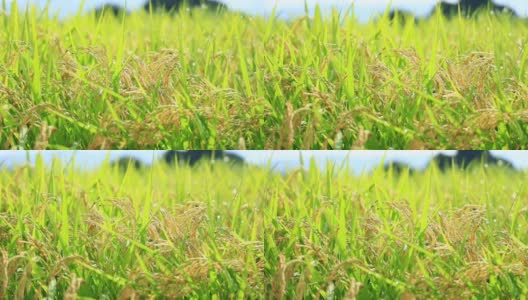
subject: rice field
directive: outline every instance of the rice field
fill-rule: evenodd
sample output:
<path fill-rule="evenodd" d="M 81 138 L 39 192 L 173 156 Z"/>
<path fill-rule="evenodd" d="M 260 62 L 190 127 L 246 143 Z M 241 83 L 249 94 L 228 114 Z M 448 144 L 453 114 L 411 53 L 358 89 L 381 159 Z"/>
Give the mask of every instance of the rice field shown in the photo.
<path fill-rule="evenodd" d="M 528 254 L 526 174 L 498 168 L 475 167 L 465 172 L 455 170 L 442 174 L 435 166 L 420 174 L 386 172 L 381 169 L 354 177 L 347 166 L 332 165 L 323 171 L 313 161 L 308 169 L 279 174 L 260 167 L 240 169 L 203 165 L 195 169 L 158 165 L 144 171 L 131 168 L 125 172 L 108 164 L 91 171 L 76 169 L 74 161 L 65 165 L 58 160 L 46 167 L 40 158 L 34 166 L 0 171 L 0 298 L 13 299 L 135 299 L 142 298 L 215 299 L 481 299 L 518 299 L 528 297 Z"/>
<path fill-rule="evenodd" d="M 0 146 L 4 149 L 401 149 L 525 149 L 528 141 L 526 123 L 528 119 L 527 98 L 528 26 L 526 21 L 484 14 L 472 19 L 458 18 L 449 21 L 438 15 L 419 23 L 390 21 L 386 17 L 361 25 L 351 12 L 336 12 L 324 17 L 318 9 L 314 16 L 287 21 L 274 17 L 251 17 L 233 12 L 218 15 L 201 11 L 183 12 L 173 16 L 137 11 L 126 17 L 77 15 L 62 21 L 34 9 L 22 10 L 13 5 L 10 12 L 0 12 Z"/>
<path fill-rule="evenodd" d="M 0 172 L 0 298 L 5 299 L 181 299 L 260 299 L 264 293 L 263 208 L 267 173 L 257 170 L 245 175 L 221 167 L 192 169 L 183 167 L 175 170 L 165 166 L 158 166 L 141 173 L 132 168 L 127 172 L 121 172 L 118 166 L 111 168 L 109 164 L 92 171 L 82 171 L 56 160 L 50 168 L 39 159 L 34 168 L 20 167 L 11 172 L 6 170 Z"/>
<path fill-rule="evenodd" d="M 528 218 L 527 192 L 525 188 L 526 174 L 499 169 L 479 167 L 467 172 L 455 171 L 440 173 L 435 166 L 421 175 L 410 175 L 405 171 L 399 176 L 391 172 L 376 171 L 372 174 L 353 178 L 341 170 L 336 176 L 333 169 L 322 172 L 312 166 L 309 171 L 293 173 L 285 179 L 286 184 L 272 194 L 266 207 L 264 236 L 266 299 L 483 299 L 525 299 L 528 294 L 528 237 L 526 229 Z"/>

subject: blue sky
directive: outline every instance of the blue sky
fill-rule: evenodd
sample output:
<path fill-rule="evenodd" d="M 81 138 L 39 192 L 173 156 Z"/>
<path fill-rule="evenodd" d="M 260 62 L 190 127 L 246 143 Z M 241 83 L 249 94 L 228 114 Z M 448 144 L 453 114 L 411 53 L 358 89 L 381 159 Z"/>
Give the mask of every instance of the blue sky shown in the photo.
<path fill-rule="evenodd" d="M 328 160 L 338 164 L 342 164 L 348 161 L 351 169 L 357 174 L 371 170 L 380 164 L 384 160 L 395 160 L 407 163 L 416 168 L 424 168 L 434 154 L 441 152 L 453 155 L 455 151 L 394 151 L 389 151 L 231 151 L 244 157 L 249 163 L 265 167 L 271 160 L 271 165 L 277 170 L 282 171 L 300 166 L 301 153 L 307 167 L 311 158 L 315 159 L 319 166 L 324 166 Z M 54 156 L 59 158 L 65 162 L 69 162 L 75 155 L 75 165 L 82 169 L 89 169 L 99 167 L 108 155 L 113 160 L 126 155 L 133 156 L 148 164 L 160 158 L 164 151 L 136 151 L 117 150 L 113 151 L 0 151 L 0 165 L 8 167 L 25 163 L 28 153 L 33 164 L 38 153 L 42 154 L 45 161 L 49 164 Z M 528 168 L 528 151 L 492 151 L 493 155 L 510 160 L 516 168 L 523 169 Z"/>
<path fill-rule="evenodd" d="M 307 0 L 309 6 L 313 8 L 317 3 L 324 9 L 329 9 L 332 7 L 343 8 L 345 9 L 354 3 L 356 14 L 361 20 L 366 21 L 374 14 L 382 12 L 390 2 L 395 7 L 406 9 L 413 11 L 419 15 L 426 15 L 437 1 L 435 0 Z M 299 15 L 303 13 L 304 9 L 304 0 L 223 0 L 231 9 L 245 12 L 251 14 L 270 14 L 275 4 L 280 15 L 286 17 Z M 31 3 L 43 7 L 49 2 L 52 11 L 60 10 L 62 16 L 76 12 L 83 0 L 18 0 L 19 5 L 24 5 Z M 142 6 L 146 0 L 84 0 L 86 10 L 89 10 L 104 3 L 113 3 L 125 6 L 125 2 L 130 9 L 136 9 Z M 528 0 L 495 0 L 496 3 L 508 5 L 517 10 L 519 14 L 528 16 Z M 449 0 L 445 1 L 456 3 L 457 1 Z M 7 0 L 8 4 L 14 0 Z"/>

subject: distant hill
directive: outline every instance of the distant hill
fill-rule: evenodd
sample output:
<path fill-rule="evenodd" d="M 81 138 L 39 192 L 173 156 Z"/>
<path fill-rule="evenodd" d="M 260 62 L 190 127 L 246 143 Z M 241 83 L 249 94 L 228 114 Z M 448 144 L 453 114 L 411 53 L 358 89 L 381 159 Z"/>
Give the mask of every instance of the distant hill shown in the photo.
<path fill-rule="evenodd" d="M 434 156 L 428 165 L 436 164 L 441 171 L 444 172 L 452 168 L 465 169 L 477 164 L 485 164 L 495 166 L 499 166 L 513 170 L 514 170 L 513 164 L 511 162 L 504 159 L 495 157 L 491 152 L 480 150 L 460 150 L 453 156 L 447 155 L 440 153 Z M 404 163 L 393 161 L 385 164 L 384 169 L 387 171 L 392 169 L 394 172 L 401 173 L 404 169 L 408 169 L 412 172 L 416 171 Z"/>
<path fill-rule="evenodd" d="M 224 4 L 220 2 L 213 0 L 186 0 L 188 1 L 180 0 L 150 0 L 145 3 L 143 7 L 146 11 L 154 10 L 177 11 L 181 9 L 185 4 L 192 8 L 198 8 L 196 7 L 204 8 L 216 11 L 219 10 L 227 10 L 228 7 Z"/>
<path fill-rule="evenodd" d="M 244 158 L 236 154 L 220 150 L 198 150 L 180 151 L 172 150 L 170 151 L 166 151 L 161 158 L 155 163 L 164 163 L 170 166 L 173 166 L 177 163 L 181 165 L 186 165 L 193 167 L 197 165 L 201 162 L 210 161 L 227 164 L 233 166 L 241 166 L 245 164 Z M 133 167 L 138 170 L 144 168 L 142 161 L 137 158 L 130 156 L 124 156 L 110 163 L 113 166 L 118 166 L 121 170 L 126 171 L 128 168 Z"/>
<path fill-rule="evenodd" d="M 434 14 L 437 9 L 445 16 L 449 18 L 455 17 L 459 15 L 459 11 L 462 16 L 469 17 L 476 13 L 480 11 L 491 11 L 497 13 L 505 13 L 513 16 L 518 17 L 515 11 L 510 7 L 502 5 L 498 5 L 491 0 L 460 0 L 460 2 L 455 4 L 450 3 L 442 1 L 434 8 L 430 15 Z"/>

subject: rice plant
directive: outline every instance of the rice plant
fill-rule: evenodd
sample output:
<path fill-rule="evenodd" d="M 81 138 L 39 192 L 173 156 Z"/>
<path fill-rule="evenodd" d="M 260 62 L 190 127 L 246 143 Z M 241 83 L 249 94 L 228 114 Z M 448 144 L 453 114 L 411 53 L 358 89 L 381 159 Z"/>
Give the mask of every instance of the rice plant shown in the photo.
<path fill-rule="evenodd" d="M 267 173 L 257 170 L 242 175 L 222 166 L 197 168 L 182 167 L 175 169 L 162 164 L 141 172 L 133 167 L 124 172 L 122 168 L 108 164 L 91 171 L 81 170 L 75 167 L 74 163 L 66 165 L 57 160 L 50 166 L 45 166 L 40 158 L 34 167 L 26 166 L 0 172 L 0 284 L 0 299 L 135 299 L 139 298 L 220 299 L 260 299 L 264 293 L 263 220 L 262 214 L 265 201 L 261 199 L 267 180 Z"/>
<path fill-rule="evenodd" d="M 265 235 L 264 242 L 266 263 L 265 274 L 267 299 L 468 299 L 524 298 L 528 295 L 527 258 L 527 192 L 523 185 L 527 174 L 504 169 L 479 166 L 467 171 L 453 170 L 441 173 L 435 165 L 423 173 L 409 175 L 408 170 L 400 173 L 379 169 L 370 174 L 364 174 L 358 177 L 349 175 L 345 168 L 332 167 L 324 172 L 314 165 L 308 170 L 291 174 L 285 179 L 286 184 L 272 192 L 265 215 Z"/>
<path fill-rule="evenodd" d="M 528 53 L 527 48 L 528 24 L 525 20 L 482 14 L 470 19 L 462 18 L 446 19 L 439 14 L 420 22 L 390 21 L 388 16 L 362 24 L 349 11 L 325 15 L 317 8 L 314 16 L 287 21 L 274 17 L 247 16 L 234 12 L 218 14 L 202 11 L 181 11 L 175 15 L 141 11 L 115 17 L 111 15 L 79 14 L 63 20 L 51 17 L 32 8 L 21 10 L 15 4 L 0 16 L 0 144 L 3 149 L 387 149 L 524 149 L 528 143 L 526 130 L 528 89 L 526 85 Z"/>
<path fill-rule="evenodd" d="M 441 173 L 435 164 L 424 172 L 385 170 L 381 167 L 370 173 L 353 175 L 348 166 L 330 165 L 324 170 L 312 162 L 309 168 L 281 174 L 259 167 L 230 168 L 226 166 L 172 167 L 161 164 L 141 169 L 112 166 L 108 163 L 93 170 L 80 170 L 73 162 L 66 164 L 57 161 L 46 167 L 40 158 L 34 165 L 0 171 L 0 298 L 130 299 L 135 298 L 228 299 L 451 299 L 466 298 L 487 299 L 506 298 L 519 299 L 528 297 L 528 254 L 526 173 L 498 167 L 474 166 L 464 171 L 454 169 Z"/>

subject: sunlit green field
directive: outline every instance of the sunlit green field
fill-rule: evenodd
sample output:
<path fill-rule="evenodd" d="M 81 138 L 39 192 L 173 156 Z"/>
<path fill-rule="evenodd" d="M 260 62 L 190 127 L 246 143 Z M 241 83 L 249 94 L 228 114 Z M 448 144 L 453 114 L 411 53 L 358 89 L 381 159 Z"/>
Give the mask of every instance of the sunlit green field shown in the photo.
<path fill-rule="evenodd" d="M 332 170 L 321 173 L 312 167 L 308 172 L 290 174 L 283 186 L 276 186 L 264 212 L 265 234 L 264 247 L 266 262 L 264 277 L 266 281 L 266 298 L 271 299 L 513 299 L 525 299 L 528 294 L 528 212 L 527 191 L 525 187 L 526 175 L 503 170 L 479 168 L 469 173 L 459 171 L 442 174 L 433 168 L 421 175 L 395 174 L 377 171 L 370 175 L 352 177 L 341 172 L 336 176 L 332 176 Z"/>
<path fill-rule="evenodd" d="M 124 174 L 108 166 L 92 171 L 76 171 L 72 165 L 62 165 L 57 161 L 52 168 L 46 168 L 39 161 L 33 170 L 27 167 L 17 169 L 13 172 L 0 171 L 0 299 L 99 299 L 173 299 L 177 298 L 198 299 L 260 299 L 264 293 L 263 209 L 266 201 L 267 172 L 256 170 L 246 174 L 219 167 L 213 169 L 205 167 L 192 171 L 188 168 L 171 169 L 167 167 L 155 167 L 142 173 L 134 170 Z"/>
<path fill-rule="evenodd" d="M 35 10 L 19 11 L 13 6 L 12 12 L 0 13 L 0 146 L 5 149 L 362 149 L 519 149 L 528 146 L 527 126 L 528 70 L 528 22 L 484 13 L 473 19 L 456 18 L 450 22 L 438 15 L 425 22 L 400 24 L 382 20 L 361 25 L 349 12 L 324 17 L 317 11 L 314 18 L 301 18 L 288 22 L 275 17 L 249 17 L 236 13 L 217 14 L 198 11 L 171 16 L 140 11 L 123 18 L 108 16 L 98 20 L 94 15 L 80 15 L 59 21 Z"/>
<path fill-rule="evenodd" d="M 25 167 L 0 173 L 0 298 L 96 299 L 169 298 L 202 299 L 465 299 L 527 298 L 528 294 L 528 192 L 523 185 L 528 179 L 526 174 L 490 168 L 478 168 L 468 172 L 455 171 L 443 174 L 434 169 L 410 175 L 405 172 L 399 175 L 380 170 L 354 177 L 345 167 L 335 166 L 323 171 L 313 164 L 309 169 L 281 175 L 263 168 L 249 167 L 234 170 L 218 166 L 193 169 L 158 166 L 142 171 L 131 170 L 125 173 L 107 166 L 91 171 L 76 170 L 72 164 L 57 163 L 46 168 L 40 160 L 34 168 Z"/>

